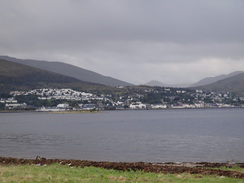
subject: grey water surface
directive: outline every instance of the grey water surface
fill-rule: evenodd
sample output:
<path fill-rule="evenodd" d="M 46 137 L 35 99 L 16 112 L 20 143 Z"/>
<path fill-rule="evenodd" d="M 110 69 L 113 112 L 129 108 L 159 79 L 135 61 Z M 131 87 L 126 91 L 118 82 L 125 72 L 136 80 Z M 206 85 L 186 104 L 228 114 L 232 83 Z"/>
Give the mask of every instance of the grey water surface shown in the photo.
<path fill-rule="evenodd" d="M 183 109 L 175 110 L 153 110 L 119 111 L 107 111 L 96 113 L 57 114 L 37 112 L 17 113 L 0 113 L 0 156 L 6 157 L 29 158 L 34 158 L 37 156 L 48 158 L 59 158 L 103 161 L 125 161 L 130 162 L 134 161 L 155 162 L 199 162 L 203 161 L 214 162 L 224 162 L 229 161 L 244 162 L 244 109 L 193 109 L 189 110 Z"/>

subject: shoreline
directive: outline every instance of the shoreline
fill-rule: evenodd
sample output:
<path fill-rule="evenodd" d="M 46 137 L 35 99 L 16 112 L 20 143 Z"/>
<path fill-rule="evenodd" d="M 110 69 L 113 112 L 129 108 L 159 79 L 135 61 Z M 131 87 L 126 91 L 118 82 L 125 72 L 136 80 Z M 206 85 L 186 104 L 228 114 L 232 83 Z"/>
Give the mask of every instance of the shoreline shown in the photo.
<path fill-rule="evenodd" d="M 235 178 L 244 179 L 244 173 L 238 171 L 230 170 L 221 170 L 217 168 L 225 167 L 230 169 L 236 167 L 244 168 L 244 163 L 221 163 L 199 162 L 196 163 L 192 162 L 180 162 L 182 163 L 174 162 L 156 163 L 134 162 L 119 162 L 97 161 L 82 160 L 68 159 L 48 159 L 41 157 L 37 156 L 36 159 L 27 159 L 8 157 L 0 157 L 0 166 L 15 165 L 13 166 L 20 165 L 30 165 L 45 166 L 57 163 L 63 165 L 67 165 L 71 167 L 97 167 L 107 169 L 112 169 L 122 171 L 136 171 L 149 172 L 171 174 L 177 174 L 184 173 L 195 174 L 210 175 L 214 175 L 230 177 Z"/>
<path fill-rule="evenodd" d="M 102 111 L 78 111 L 72 110 L 74 111 L 51 111 L 46 113 L 57 114 L 73 114 L 88 113 L 98 113 Z M 40 112 L 42 111 L 38 111 L 36 112 Z"/>
<path fill-rule="evenodd" d="M 59 114 L 72 113 L 97 113 L 107 111 L 157 111 L 174 110 L 213 110 L 234 109 L 244 109 L 244 107 L 215 107 L 217 108 L 209 107 L 205 107 L 203 108 L 175 108 L 157 109 L 132 109 L 114 110 L 101 110 L 91 111 L 79 110 L 75 110 L 57 111 L 45 111 L 27 110 L 0 110 L 0 113 L 26 113 L 30 112 L 45 113 L 51 113 L 55 114 L 55 113 Z"/>

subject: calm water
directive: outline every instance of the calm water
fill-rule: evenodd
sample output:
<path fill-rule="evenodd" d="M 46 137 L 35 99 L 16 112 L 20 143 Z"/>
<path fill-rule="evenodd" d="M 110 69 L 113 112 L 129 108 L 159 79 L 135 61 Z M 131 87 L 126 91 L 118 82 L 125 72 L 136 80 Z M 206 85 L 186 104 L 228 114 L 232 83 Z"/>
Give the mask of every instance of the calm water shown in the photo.
<path fill-rule="evenodd" d="M 184 162 L 189 161 L 196 162 L 203 161 L 218 162 L 233 161 L 244 162 L 244 109 L 220 109 L 202 110 L 161 110 L 149 111 L 145 110 L 141 111 L 111 111 L 98 113 L 70 114 L 53 114 L 33 112 L 34 113 L 0 113 L 0 156 L 8 157 L 31 158 L 35 158 L 37 155 L 48 158 L 61 158 L 106 161 L 135 161 L 158 162 Z"/>

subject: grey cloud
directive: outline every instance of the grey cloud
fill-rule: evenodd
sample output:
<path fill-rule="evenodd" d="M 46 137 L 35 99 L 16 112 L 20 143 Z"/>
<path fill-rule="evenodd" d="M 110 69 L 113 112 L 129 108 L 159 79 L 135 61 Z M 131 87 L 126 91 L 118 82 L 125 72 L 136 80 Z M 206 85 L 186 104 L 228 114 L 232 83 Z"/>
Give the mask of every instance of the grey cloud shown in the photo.
<path fill-rule="evenodd" d="M 180 80 L 173 73 L 178 72 L 186 64 L 188 72 L 196 74 L 196 80 L 204 77 L 204 71 L 200 74 L 193 71 L 204 65 L 201 61 L 205 59 L 206 70 L 205 75 L 230 71 L 227 67 L 221 68 L 217 71 L 207 67 L 212 59 L 217 59 L 216 65 L 225 65 L 230 60 L 244 70 L 244 35 L 244 0 L 184 0 L 156 0 L 152 1 L 144 0 L 103 0 L 54 0 L 50 1 L 44 0 L 22 0 L 14 1 L 2 0 L 0 8 L 0 51 L 4 54 L 29 58 L 66 61 L 76 65 L 100 72 L 101 73 L 129 81 L 130 77 L 126 77 L 132 72 L 140 78 L 137 82 L 151 78 L 144 77 L 144 73 L 152 77 L 161 78 L 167 76 L 173 78 L 167 80 Z M 124 75 L 114 71 L 123 68 Z M 163 69 L 170 65 L 171 72 Z M 184 78 L 182 73 L 181 80 L 186 80 L 190 77 Z M 158 71 L 150 74 L 153 69 Z M 111 69 L 104 66 L 109 64 Z M 232 65 L 230 68 L 235 69 Z M 162 70 L 165 74 L 159 71 Z"/>
<path fill-rule="evenodd" d="M 8 21 L 14 21 L 10 28 L 15 28 L 16 32 L 13 32 L 18 35 L 18 32 L 24 36 L 40 36 L 47 42 L 49 38 L 54 41 L 61 39 L 68 42 L 76 40 L 80 41 L 85 40 L 118 40 L 122 39 L 135 40 L 150 40 L 164 42 L 197 42 L 202 41 L 206 42 L 225 41 L 234 41 L 236 42 L 243 41 L 244 23 L 243 16 L 244 18 L 244 1 L 239 1 L 216 0 L 214 1 L 174 1 L 155 1 L 151 2 L 143 1 L 117 1 L 80 1 L 79 3 L 71 1 L 22 1 L 20 0 L 9 6 L 11 14 L 3 5 L 2 8 L 3 14 L 1 19 Z M 6 16 L 10 16 L 10 20 L 6 20 Z"/>

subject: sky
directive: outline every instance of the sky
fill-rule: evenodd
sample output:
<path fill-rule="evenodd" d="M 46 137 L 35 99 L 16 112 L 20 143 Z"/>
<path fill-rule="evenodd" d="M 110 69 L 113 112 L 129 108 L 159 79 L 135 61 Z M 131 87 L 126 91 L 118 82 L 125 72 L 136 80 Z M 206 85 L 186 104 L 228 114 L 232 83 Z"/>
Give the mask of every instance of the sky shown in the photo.
<path fill-rule="evenodd" d="M 25 59 L 32 59 L 64 62 L 135 84 L 143 84 L 153 79 L 167 84 L 186 83 L 194 83 L 206 77 L 230 73 L 234 71 L 244 71 L 244 0 L 122 0 L 34 0 L 0 0 L 0 54 Z"/>

